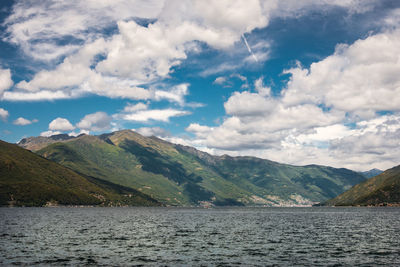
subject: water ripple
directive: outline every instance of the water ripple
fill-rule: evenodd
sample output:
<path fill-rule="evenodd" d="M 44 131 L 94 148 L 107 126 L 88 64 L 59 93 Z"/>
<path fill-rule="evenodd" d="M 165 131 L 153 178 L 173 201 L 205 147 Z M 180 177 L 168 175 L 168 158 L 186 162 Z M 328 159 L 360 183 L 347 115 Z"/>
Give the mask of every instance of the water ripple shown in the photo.
<path fill-rule="evenodd" d="M 207 209 L 183 208 L 60 208 L 0 208 L 0 265 L 74 266 L 78 265 L 109 266 L 139 266 L 143 265 L 156 266 L 284 266 L 400 266 L 400 215 L 400 208 L 229 208 Z"/>

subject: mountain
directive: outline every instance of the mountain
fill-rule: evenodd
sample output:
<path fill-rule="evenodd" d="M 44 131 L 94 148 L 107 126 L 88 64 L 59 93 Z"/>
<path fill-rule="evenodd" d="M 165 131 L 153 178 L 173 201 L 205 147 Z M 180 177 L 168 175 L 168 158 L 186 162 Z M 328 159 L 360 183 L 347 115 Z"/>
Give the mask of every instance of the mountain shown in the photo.
<path fill-rule="evenodd" d="M 340 195 L 335 198 L 328 201 L 323 204 L 331 206 L 353 206 L 357 205 L 364 206 L 373 205 L 371 206 L 392 205 L 400 205 L 400 165 L 399 165 L 361 183 L 356 185 L 349 190 Z"/>
<path fill-rule="evenodd" d="M 59 134 L 48 137 L 44 137 L 42 136 L 36 137 L 31 137 L 22 139 L 18 144 L 20 146 L 26 149 L 34 151 L 45 147 L 48 145 L 53 143 L 66 141 L 75 138 L 72 136 L 70 136 L 66 134 Z"/>
<path fill-rule="evenodd" d="M 59 164 L 41 157 L 31 152 L 16 145 L 0 141 L 0 206 L 16 205 L 17 206 L 42 206 L 51 203 L 66 205 L 135 205 L 155 206 L 160 205 L 157 201 L 146 195 L 131 188 L 125 187 L 102 180 L 97 178 L 81 175 Z"/>
<path fill-rule="evenodd" d="M 361 174 L 367 178 L 371 178 L 378 175 L 382 173 L 384 171 L 375 168 L 373 169 L 372 169 L 368 171 L 360 172 Z"/>
<path fill-rule="evenodd" d="M 63 165 L 82 174 L 104 180 L 127 187 L 133 188 L 150 196 L 165 204 L 182 206 L 187 205 L 211 204 L 220 205 L 309 205 L 316 202 L 321 202 L 334 197 L 355 185 L 365 180 L 363 176 L 353 171 L 322 166 L 312 165 L 302 167 L 283 164 L 263 159 L 252 157 L 213 156 L 190 147 L 170 143 L 155 137 L 145 137 L 131 130 L 124 130 L 98 136 L 84 135 L 59 142 L 52 143 L 36 151 L 39 155 Z M 35 142 L 35 137 L 24 141 L 24 146 L 29 147 L 31 142 Z"/>

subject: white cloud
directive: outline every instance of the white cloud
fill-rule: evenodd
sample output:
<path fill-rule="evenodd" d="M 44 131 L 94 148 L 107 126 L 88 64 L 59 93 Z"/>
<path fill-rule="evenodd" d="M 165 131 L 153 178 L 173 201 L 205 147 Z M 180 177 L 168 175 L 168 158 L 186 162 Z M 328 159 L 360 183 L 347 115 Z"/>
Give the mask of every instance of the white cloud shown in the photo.
<path fill-rule="evenodd" d="M 2 108 L 0 108 L 0 119 L 4 121 L 6 121 L 9 115 L 9 112 L 6 110 Z"/>
<path fill-rule="evenodd" d="M 383 24 L 387 26 L 388 27 L 398 28 L 400 25 L 400 8 L 394 8 L 384 19 L 383 17 L 383 22 L 380 22 Z"/>
<path fill-rule="evenodd" d="M 218 77 L 214 80 L 214 82 L 212 83 L 220 85 L 224 84 L 227 80 L 227 78 L 222 76 Z"/>
<path fill-rule="evenodd" d="M 247 77 L 244 76 L 237 73 L 234 73 L 228 76 L 222 76 L 218 77 L 214 80 L 213 84 L 217 84 L 222 86 L 225 87 L 232 87 L 236 84 L 234 82 L 238 80 L 242 83 L 241 88 L 248 88 L 248 84 Z"/>
<path fill-rule="evenodd" d="M 136 112 L 127 114 L 118 114 L 117 118 L 128 121 L 143 122 L 155 121 L 168 122 L 171 117 L 182 116 L 190 114 L 190 112 L 181 110 L 171 109 L 173 108 L 169 108 L 167 109 L 160 109 L 144 110 L 140 110 Z"/>
<path fill-rule="evenodd" d="M 165 99 L 171 102 L 173 102 L 177 103 L 182 106 L 185 104 L 184 97 L 184 96 L 188 94 L 188 90 L 189 84 L 187 83 L 183 83 L 185 84 L 181 84 L 174 86 L 173 86 L 168 90 L 155 90 L 154 95 L 154 99 L 156 100 L 160 100 Z"/>
<path fill-rule="evenodd" d="M 98 112 L 90 114 L 84 116 L 84 117 L 80 122 L 76 124 L 77 127 L 83 130 L 92 131 L 96 132 L 99 131 L 107 130 L 111 128 L 110 124 L 112 120 L 112 117 L 108 115 L 104 112 Z"/>
<path fill-rule="evenodd" d="M 224 62 L 220 64 L 212 66 L 207 67 L 207 68 L 199 73 L 200 76 L 204 77 L 225 72 L 236 70 L 243 66 L 241 65 L 243 64 L 234 64 L 233 59 L 232 62 Z"/>
<path fill-rule="evenodd" d="M 1 97 L 4 91 L 10 88 L 13 84 L 12 78 L 11 77 L 11 73 L 10 69 L 4 69 L 0 68 L 0 97 Z"/>
<path fill-rule="evenodd" d="M 272 1 L 264 1 L 264 10 L 271 12 L 271 17 L 300 17 L 305 15 L 309 13 L 314 10 L 327 10 L 333 7 L 339 7 L 347 9 L 350 14 L 363 13 L 371 10 L 379 1 L 375 0 L 319 0 L 321 1 L 305 0 L 300 1 L 294 0 L 289 0 L 283 1 L 276 0 Z"/>
<path fill-rule="evenodd" d="M 54 131 L 48 130 L 50 131 L 45 131 L 40 134 L 40 136 L 47 137 L 51 137 L 49 136 L 61 134 L 61 132 L 59 131 Z"/>
<path fill-rule="evenodd" d="M 199 41 L 204 42 L 216 49 L 222 49 L 230 47 L 239 40 L 242 33 L 250 31 L 257 27 L 264 27 L 269 22 L 262 12 L 259 1 L 190 1 L 186 2 L 176 1 L 170 1 L 164 7 L 157 22 L 146 27 L 140 26 L 133 21 L 118 23 L 119 33 L 113 37 L 106 60 L 99 62 L 96 68 L 99 72 L 109 75 L 116 75 L 142 81 L 150 81 L 154 79 L 167 77 L 172 67 L 178 64 L 187 57 L 186 50 L 191 48 L 188 44 L 193 41 Z M 221 16 L 214 12 L 224 12 L 225 16 Z"/>
<path fill-rule="evenodd" d="M 89 135 L 90 133 L 90 131 L 81 129 L 79 132 L 76 132 L 74 131 L 67 134 L 70 136 L 76 137 L 82 134 L 84 134 Z"/>
<path fill-rule="evenodd" d="M 197 102 L 188 102 L 190 103 L 185 103 L 185 106 L 189 107 L 194 109 L 204 107 L 206 106 L 206 104 Z"/>
<path fill-rule="evenodd" d="M 313 63 L 309 70 L 299 67 L 286 71 L 292 75 L 287 90 L 284 95 L 284 101 L 286 105 L 295 105 L 301 103 L 323 104 L 329 107 L 352 113 L 373 111 L 400 110 L 400 68 L 400 30 L 382 33 L 371 36 L 363 40 L 359 40 L 351 45 L 338 45 L 334 54 L 317 63 Z"/>
<path fill-rule="evenodd" d="M 21 117 L 20 117 L 15 120 L 14 120 L 13 124 L 23 126 L 38 122 L 38 120 L 37 119 L 29 120 L 25 118 Z"/>
<path fill-rule="evenodd" d="M 251 93 L 247 91 L 243 92 L 235 92 L 228 100 L 224 105 L 227 114 L 231 115 L 244 116 L 267 116 L 275 109 L 276 105 L 275 101 L 271 98 L 266 98 L 261 95 L 256 93 Z"/>
<path fill-rule="evenodd" d="M 168 131 L 162 128 L 158 127 L 142 127 L 135 130 L 135 131 L 144 136 L 156 136 L 161 138 L 166 137 L 170 137 L 171 135 Z"/>
<path fill-rule="evenodd" d="M 194 133 L 197 137 L 202 138 L 207 138 L 207 137 L 211 132 L 212 134 L 213 129 L 212 127 L 204 126 L 197 123 L 191 123 L 186 129 L 186 131 Z"/>
<path fill-rule="evenodd" d="M 141 110 L 146 110 L 148 107 L 148 105 L 140 102 L 141 103 L 138 103 L 134 105 L 130 103 L 129 103 L 124 107 L 123 112 L 127 113 L 134 112 Z"/>
<path fill-rule="evenodd" d="M 184 110 L 179 110 L 171 108 L 161 109 L 148 109 L 148 105 L 141 103 L 135 105 L 127 104 L 121 113 L 114 114 L 113 117 L 118 120 L 123 120 L 127 121 L 147 123 L 151 121 L 155 121 L 168 122 L 171 117 L 184 116 L 192 113 Z"/>
<path fill-rule="evenodd" d="M 261 40 L 254 40 L 255 44 L 251 46 L 253 54 L 249 54 L 248 50 L 244 42 L 236 42 L 233 47 L 223 50 L 217 58 L 215 58 L 213 63 L 208 65 L 205 69 L 203 65 L 200 66 L 203 70 L 197 74 L 201 76 L 206 77 L 212 75 L 220 74 L 224 74 L 228 72 L 238 71 L 241 69 L 245 69 L 260 68 L 269 58 L 271 47 L 269 43 L 271 41 Z M 238 74 L 232 73 L 234 74 L 229 75 L 229 78 L 237 78 L 242 79 L 237 76 Z M 257 57 L 257 61 L 253 60 L 255 55 Z M 220 76 L 222 77 L 226 77 L 228 81 L 228 76 Z M 244 80 L 241 81 L 245 82 Z"/>
<path fill-rule="evenodd" d="M 271 92 L 271 88 L 265 86 L 263 82 L 263 78 L 261 76 L 260 78 L 256 80 L 254 86 L 255 86 L 255 90 L 257 91 L 259 95 L 264 96 L 270 96 Z"/>
<path fill-rule="evenodd" d="M 67 119 L 58 117 L 59 118 L 57 118 L 50 122 L 49 126 L 49 130 L 52 131 L 70 131 L 75 129 L 75 128 Z"/>
<path fill-rule="evenodd" d="M 107 1 L 95 1 L 91 0 L 87 1 L 72 0 L 67 2 L 49 1 L 20 1 L 14 4 L 11 15 L 5 21 L 8 35 L 7 40 L 20 46 L 26 54 L 38 60 L 52 60 L 64 55 L 72 53 L 78 48 L 80 42 L 91 41 L 97 38 L 101 31 L 119 20 L 123 20 L 135 17 L 148 18 L 155 18 L 160 11 L 163 5 L 163 1 L 129 1 L 121 0 L 109 2 Z M 66 45 L 61 45 L 59 41 L 67 41 L 72 40 Z"/>
<path fill-rule="evenodd" d="M 71 98 L 75 98 L 81 95 L 81 93 L 76 91 L 67 92 L 63 91 L 52 91 L 42 90 L 44 91 L 32 92 L 10 91 L 6 91 L 3 96 L 1 100 L 14 101 L 36 101 L 51 100 L 64 99 Z"/>

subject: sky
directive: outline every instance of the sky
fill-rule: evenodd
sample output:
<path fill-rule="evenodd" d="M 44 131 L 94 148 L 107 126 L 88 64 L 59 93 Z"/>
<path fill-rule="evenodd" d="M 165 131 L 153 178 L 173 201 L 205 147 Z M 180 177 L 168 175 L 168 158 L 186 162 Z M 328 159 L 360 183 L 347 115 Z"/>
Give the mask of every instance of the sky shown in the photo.
<path fill-rule="evenodd" d="M 400 164 L 400 0 L 271 0 L 267 1 L 247 0 L 189 0 L 185 1 L 131 0 L 10 1 L 2 0 L 0 4 L 0 139 L 14 143 L 28 136 L 49 136 L 62 133 L 71 135 L 104 133 L 124 129 L 132 129 L 146 136 L 154 135 L 171 142 L 192 146 L 215 155 L 254 156 L 295 165 L 317 164 L 363 171 L 375 168 L 386 169 Z"/>

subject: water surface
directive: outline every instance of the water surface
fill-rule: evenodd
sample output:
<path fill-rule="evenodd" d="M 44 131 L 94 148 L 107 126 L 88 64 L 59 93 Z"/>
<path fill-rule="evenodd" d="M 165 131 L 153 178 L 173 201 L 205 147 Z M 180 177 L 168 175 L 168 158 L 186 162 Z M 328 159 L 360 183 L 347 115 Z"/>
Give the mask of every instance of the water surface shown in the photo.
<path fill-rule="evenodd" d="M 113 265 L 196 266 L 207 265 L 232 266 L 239 265 L 262 266 L 325 266 L 329 265 L 344 266 L 369 266 L 373 265 L 400 266 L 400 208 L 328 208 L 324 207 L 308 208 L 219 208 L 211 209 L 189 208 L 75 208 L 59 207 L 57 208 L 0 208 L 0 265 L 20 264 L 33 265 Z"/>

